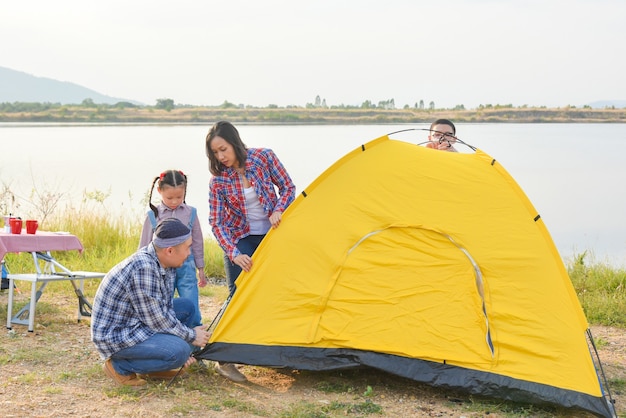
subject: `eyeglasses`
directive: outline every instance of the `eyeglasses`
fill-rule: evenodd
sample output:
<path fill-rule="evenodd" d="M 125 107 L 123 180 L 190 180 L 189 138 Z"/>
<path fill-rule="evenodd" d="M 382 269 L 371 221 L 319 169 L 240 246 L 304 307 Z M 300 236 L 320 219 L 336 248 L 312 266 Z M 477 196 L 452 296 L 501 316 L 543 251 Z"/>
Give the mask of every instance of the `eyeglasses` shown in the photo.
<path fill-rule="evenodd" d="M 444 133 L 437 131 L 431 131 L 431 136 L 435 139 L 440 142 L 440 143 L 444 141 L 451 142 L 456 142 L 457 138 L 451 133 Z"/>

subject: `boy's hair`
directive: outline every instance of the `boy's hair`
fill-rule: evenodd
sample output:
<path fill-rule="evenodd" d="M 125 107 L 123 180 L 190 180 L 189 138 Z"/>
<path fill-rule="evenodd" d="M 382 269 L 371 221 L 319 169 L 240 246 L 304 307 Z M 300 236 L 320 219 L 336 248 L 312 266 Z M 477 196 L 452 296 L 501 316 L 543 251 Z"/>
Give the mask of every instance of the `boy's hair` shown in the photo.
<path fill-rule="evenodd" d="M 447 125 L 451 127 L 453 131 L 453 135 L 456 135 L 456 130 L 455 126 L 450 120 L 446 119 L 438 119 L 432 123 L 430 127 L 430 131 L 432 131 L 435 125 Z"/>
<path fill-rule="evenodd" d="M 217 176 L 226 168 L 217 159 L 213 153 L 210 145 L 212 140 L 217 136 L 221 137 L 234 148 L 235 155 L 241 167 L 245 167 L 245 163 L 247 158 L 247 147 L 243 142 L 237 130 L 230 122 L 224 121 L 219 121 L 212 126 L 206 137 L 206 154 L 209 160 L 209 169 L 212 175 Z"/>
<path fill-rule="evenodd" d="M 158 188 L 162 189 L 166 186 L 174 187 L 185 186 L 185 198 L 186 197 L 187 180 L 187 176 L 183 172 L 179 170 L 166 170 L 158 176 L 154 178 L 150 191 L 148 203 L 156 218 L 158 219 L 158 211 L 156 207 L 152 204 L 152 196 L 155 185 L 158 180 Z M 184 197 L 182 202 L 186 202 Z"/>

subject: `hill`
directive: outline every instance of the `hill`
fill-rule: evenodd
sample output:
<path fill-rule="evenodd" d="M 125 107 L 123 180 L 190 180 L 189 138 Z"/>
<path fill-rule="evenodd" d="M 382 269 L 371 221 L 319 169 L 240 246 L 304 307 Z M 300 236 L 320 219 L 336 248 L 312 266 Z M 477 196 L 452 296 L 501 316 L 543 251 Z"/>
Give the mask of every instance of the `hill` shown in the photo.
<path fill-rule="evenodd" d="M 70 82 L 65 82 L 43 77 L 37 77 L 29 74 L 4 67 L 0 67 L 0 103 L 11 103 L 15 102 L 38 103 L 80 104 L 86 99 L 91 99 L 94 103 L 109 104 L 114 104 L 120 102 L 129 102 L 135 104 L 141 104 L 138 102 L 104 95 L 92 90 Z"/>

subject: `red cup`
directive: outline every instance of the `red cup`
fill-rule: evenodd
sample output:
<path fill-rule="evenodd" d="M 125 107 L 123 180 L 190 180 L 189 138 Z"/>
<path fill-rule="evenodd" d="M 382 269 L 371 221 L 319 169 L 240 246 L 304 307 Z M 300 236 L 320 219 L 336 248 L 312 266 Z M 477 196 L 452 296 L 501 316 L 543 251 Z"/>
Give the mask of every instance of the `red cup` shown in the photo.
<path fill-rule="evenodd" d="M 36 220 L 26 220 L 26 230 L 27 234 L 35 234 L 37 230 L 38 226 L 38 221 Z"/>
<path fill-rule="evenodd" d="M 14 234 L 21 234 L 22 228 L 22 224 L 23 224 L 21 219 L 13 218 L 11 218 L 10 221 L 11 233 Z"/>

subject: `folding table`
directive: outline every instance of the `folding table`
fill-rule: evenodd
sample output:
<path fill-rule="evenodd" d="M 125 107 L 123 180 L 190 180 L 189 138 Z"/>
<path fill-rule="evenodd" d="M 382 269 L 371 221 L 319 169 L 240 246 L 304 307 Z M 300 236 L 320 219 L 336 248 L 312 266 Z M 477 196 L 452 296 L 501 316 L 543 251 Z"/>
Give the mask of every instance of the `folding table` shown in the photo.
<path fill-rule="evenodd" d="M 69 280 L 74 288 L 79 304 L 77 316 L 79 322 L 83 316 L 91 316 L 91 305 L 83 295 L 84 279 L 98 279 L 104 277 L 105 273 L 82 271 L 73 271 L 62 265 L 51 255 L 50 251 L 64 251 L 77 250 L 82 253 L 83 245 L 77 237 L 68 233 L 38 231 L 34 234 L 14 234 L 0 233 L 0 261 L 8 253 L 28 252 L 32 255 L 34 266 L 34 272 L 26 274 L 8 274 L 9 284 L 7 315 L 7 328 L 11 329 L 13 324 L 28 325 L 28 331 L 33 333 L 36 305 L 48 283 L 52 281 L 58 281 Z M 19 311 L 13 316 L 14 281 L 26 281 L 31 282 L 31 288 L 30 301 Z M 79 282 L 78 286 L 75 281 Z"/>

